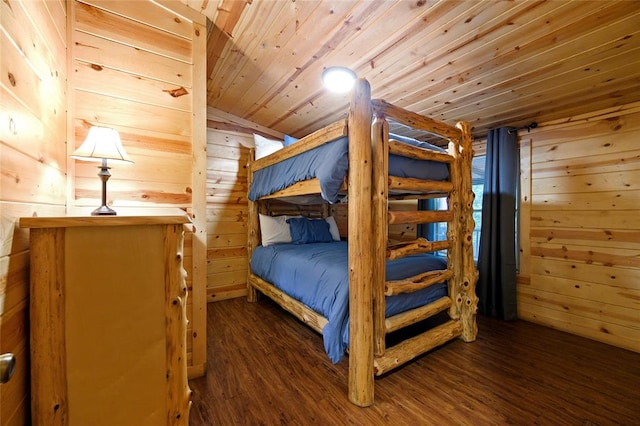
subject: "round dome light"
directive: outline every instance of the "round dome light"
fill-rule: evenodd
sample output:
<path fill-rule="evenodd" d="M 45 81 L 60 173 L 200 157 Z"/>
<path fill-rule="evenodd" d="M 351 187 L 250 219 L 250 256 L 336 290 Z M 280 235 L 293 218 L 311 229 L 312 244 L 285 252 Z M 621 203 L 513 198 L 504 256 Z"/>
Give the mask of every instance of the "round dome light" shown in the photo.
<path fill-rule="evenodd" d="M 351 90 L 354 85 L 357 75 L 351 69 L 344 67 L 330 67 L 323 70 L 322 77 L 323 83 L 326 88 L 337 93 L 345 93 Z"/>

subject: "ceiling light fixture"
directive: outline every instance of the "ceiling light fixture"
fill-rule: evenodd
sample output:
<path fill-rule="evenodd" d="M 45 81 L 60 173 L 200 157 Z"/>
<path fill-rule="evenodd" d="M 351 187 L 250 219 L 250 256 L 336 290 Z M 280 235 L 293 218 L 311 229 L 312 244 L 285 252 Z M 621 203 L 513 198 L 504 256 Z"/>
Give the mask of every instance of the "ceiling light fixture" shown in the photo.
<path fill-rule="evenodd" d="M 351 90 L 357 78 L 355 72 L 348 68 L 344 67 L 334 66 L 325 69 L 322 74 L 322 78 L 324 86 L 331 91 L 338 93 L 345 93 Z"/>

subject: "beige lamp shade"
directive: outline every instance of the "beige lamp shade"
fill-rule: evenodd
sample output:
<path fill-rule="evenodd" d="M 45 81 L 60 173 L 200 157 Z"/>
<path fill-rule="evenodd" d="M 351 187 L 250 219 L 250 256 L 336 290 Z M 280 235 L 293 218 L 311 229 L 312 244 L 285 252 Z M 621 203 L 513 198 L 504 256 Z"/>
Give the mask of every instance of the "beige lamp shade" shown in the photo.
<path fill-rule="evenodd" d="M 71 156 L 73 158 L 88 161 L 98 161 L 107 160 L 121 162 L 133 163 L 123 148 L 119 134 L 115 129 L 106 127 L 94 126 L 90 128 L 86 139 L 83 143 Z"/>

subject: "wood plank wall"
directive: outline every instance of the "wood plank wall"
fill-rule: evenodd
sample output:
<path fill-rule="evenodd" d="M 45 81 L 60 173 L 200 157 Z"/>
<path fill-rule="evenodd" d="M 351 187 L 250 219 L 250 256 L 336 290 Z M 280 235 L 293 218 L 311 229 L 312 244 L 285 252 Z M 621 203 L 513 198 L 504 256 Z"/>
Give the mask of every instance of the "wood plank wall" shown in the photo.
<path fill-rule="evenodd" d="M 67 156 L 85 136 L 88 123 L 102 123 L 112 125 L 122 131 L 125 144 L 137 164 L 131 168 L 114 168 L 110 186 L 115 197 L 124 201 L 115 207 L 122 213 L 135 210 L 147 214 L 167 212 L 175 213 L 175 206 L 193 213 L 204 210 L 205 116 L 204 60 L 183 70 L 191 82 L 186 84 L 171 67 L 181 60 L 169 65 L 164 56 L 150 54 L 150 42 L 164 43 L 169 36 L 150 38 L 138 33 L 147 44 L 143 49 L 125 49 L 119 43 L 102 39 L 90 27 L 91 18 L 82 12 L 76 22 L 74 9 L 67 17 L 67 2 L 61 0 L 25 2 L 6 0 L 0 3 L 1 20 L 0 134 L 0 302 L 3 314 L 3 333 L 0 339 L 0 353 L 13 352 L 17 357 L 17 371 L 10 383 L 0 387 L 0 425 L 26 424 L 29 409 L 28 392 L 28 278 L 29 266 L 28 233 L 17 228 L 17 218 L 24 216 L 62 216 L 68 214 L 84 214 L 97 205 L 99 194 L 95 167 L 78 163 L 78 172 Z M 206 229 L 203 214 L 195 217 L 196 232 L 190 236 L 185 265 L 200 286 L 191 285 L 190 375 L 198 375 L 204 371 L 206 359 L 205 296 Z M 205 57 L 206 44 L 191 35 L 197 31 L 205 35 L 203 18 L 177 3 L 165 2 L 165 6 L 177 8 L 179 15 L 166 16 L 166 8 L 156 8 L 168 18 L 163 25 L 171 26 L 170 33 L 178 32 L 173 27 L 184 25 L 184 16 L 194 17 L 187 35 L 189 55 Z M 169 98 L 180 104 L 176 109 L 181 117 L 179 135 L 169 135 L 164 126 L 175 118 L 168 107 L 163 114 L 154 104 L 168 99 L 157 93 L 166 87 L 157 81 L 171 82 L 171 72 L 178 80 L 170 88 L 183 87 L 194 92 L 193 100 L 185 102 L 188 97 Z M 67 40 L 79 33 L 98 42 L 101 49 L 68 63 Z M 135 30 L 144 27 L 140 22 L 111 26 L 112 31 L 120 30 L 134 40 Z M 136 128 L 125 117 L 154 116 L 150 124 Z M 159 19 L 149 9 L 136 10 L 144 15 L 137 21 Z M 73 93 L 80 96 L 67 96 L 67 80 L 78 81 Z M 104 65 L 108 58 L 118 62 L 114 68 L 126 71 L 119 74 Z M 153 71 L 140 79 L 135 69 Z M 68 77 L 68 65 L 77 75 L 77 80 Z M 190 146 L 190 140 L 200 141 L 197 150 Z M 201 114 L 194 114 L 193 105 L 200 105 Z M 67 115 L 75 103 L 77 115 Z M 95 62 L 100 66 L 90 69 L 85 65 Z M 111 2 L 110 6 L 119 8 L 125 4 Z M 75 44 L 79 51 L 87 45 Z M 99 67 L 104 73 L 97 77 Z M 86 3 L 82 11 L 90 10 Z M 17 407 L 8 413 L 8 407 Z"/>
<path fill-rule="evenodd" d="M 17 368 L 11 382 L 0 386 L 0 425 L 23 425 L 28 423 L 30 403 L 28 398 L 29 378 L 28 308 L 29 304 L 29 268 L 28 233 L 17 226 L 18 217 L 36 215 L 64 215 L 66 199 L 66 95 L 67 65 L 66 60 L 67 36 L 66 8 L 63 1 L 22 1 L 6 0 L 0 3 L 1 28 L 0 87 L 0 312 L 1 320 L 0 353 L 12 352 L 16 356 Z"/>
<path fill-rule="evenodd" d="M 207 298 L 209 302 L 231 298 L 245 296 L 248 266 L 247 249 L 247 177 L 246 166 L 248 161 L 249 147 L 253 146 L 253 133 L 258 133 L 269 138 L 283 140 L 283 134 L 212 108 L 208 108 L 207 115 L 207 182 L 206 186 L 207 218 Z"/>
<path fill-rule="evenodd" d="M 112 164 L 107 201 L 119 214 L 134 214 L 157 215 L 189 212 L 195 225 L 189 228 L 185 240 L 185 267 L 187 271 L 189 328 L 188 333 L 188 360 L 191 377 L 204 373 L 206 362 L 205 242 L 206 238 L 204 194 L 205 135 L 205 97 L 206 19 L 178 2 L 117 2 L 105 0 L 84 0 L 73 2 L 73 43 L 71 69 L 72 100 L 75 106 L 72 118 L 69 154 L 82 143 L 91 124 L 116 128 L 119 132 L 125 149 L 136 164 Z M 100 203 L 101 189 L 94 162 L 72 161 L 70 165 L 69 211 L 75 214 L 87 214 Z"/>
<path fill-rule="evenodd" d="M 615 109 L 543 124 L 533 132 L 520 134 L 521 158 L 521 182 L 520 269 L 518 289 L 518 310 L 520 318 L 631 350 L 640 352 L 640 217 L 640 102 Z"/>

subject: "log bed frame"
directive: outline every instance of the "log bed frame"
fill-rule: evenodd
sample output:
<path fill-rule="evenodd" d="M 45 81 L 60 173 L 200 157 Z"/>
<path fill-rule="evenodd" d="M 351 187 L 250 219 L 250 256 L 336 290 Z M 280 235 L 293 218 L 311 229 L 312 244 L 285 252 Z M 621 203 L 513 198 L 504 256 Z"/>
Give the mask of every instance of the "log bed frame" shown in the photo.
<path fill-rule="evenodd" d="M 476 320 L 477 300 L 475 289 L 478 274 L 473 259 L 472 236 L 474 225 L 472 214 L 473 194 L 471 184 L 472 139 L 468 122 L 460 122 L 453 127 L 378 100 L 371 99 L 369 82 L 360 78 L 353 90 L 347 119 L 332 124 L 271 155 L 248 163 L 249 187 L 256 171 L 345 135 L 349 136 L 349 169 L 347 186 L 348 192 L 348 244 L 350 327 L 349 362 L 349 400 L 359 406 L 368 406 L 374 403 L 374 378 L 389 371 L 450 340 L 460 336 L 466 343 L 475 340 L 477 332 Z M 385 260 L 422 252 L 432 252 L 447 249 L 447 269 L 422 274 L 405 280 L 385 282 Z M 249 266 L 248 283 L 248 301 L 256 301 L 260 291 L 321 334 L 327 319 L 252 273 Z M 448 163 L 451 178 L 446 183 L 388 176 L 388 153 Z M 448 279 L 448 295 L 427 305 L 385 319 L 385 296 L 419 289 Z M 388 246 L 388 224 L 416 224 L 434 222 L 448 222 L 447 241 L 432 242 L 422 239 Z M 448 153 L 438 153 L 389 140 L 389 125 L 387 119 L 449 139 Z M 280 197 L 320 193 L 317 179 L 310 179 L 249 203 L 249 258 L 260 242 L 258 210 L 261 201 Z M 423 197 L 444 196 L 448 198 L 448 211 L 388 211 L 388 201 L 396 191 L 419 193 Z M 390 347 L 385 347 L 386 334 L 430 317 L 448 309 L 449 321 Z"/>

